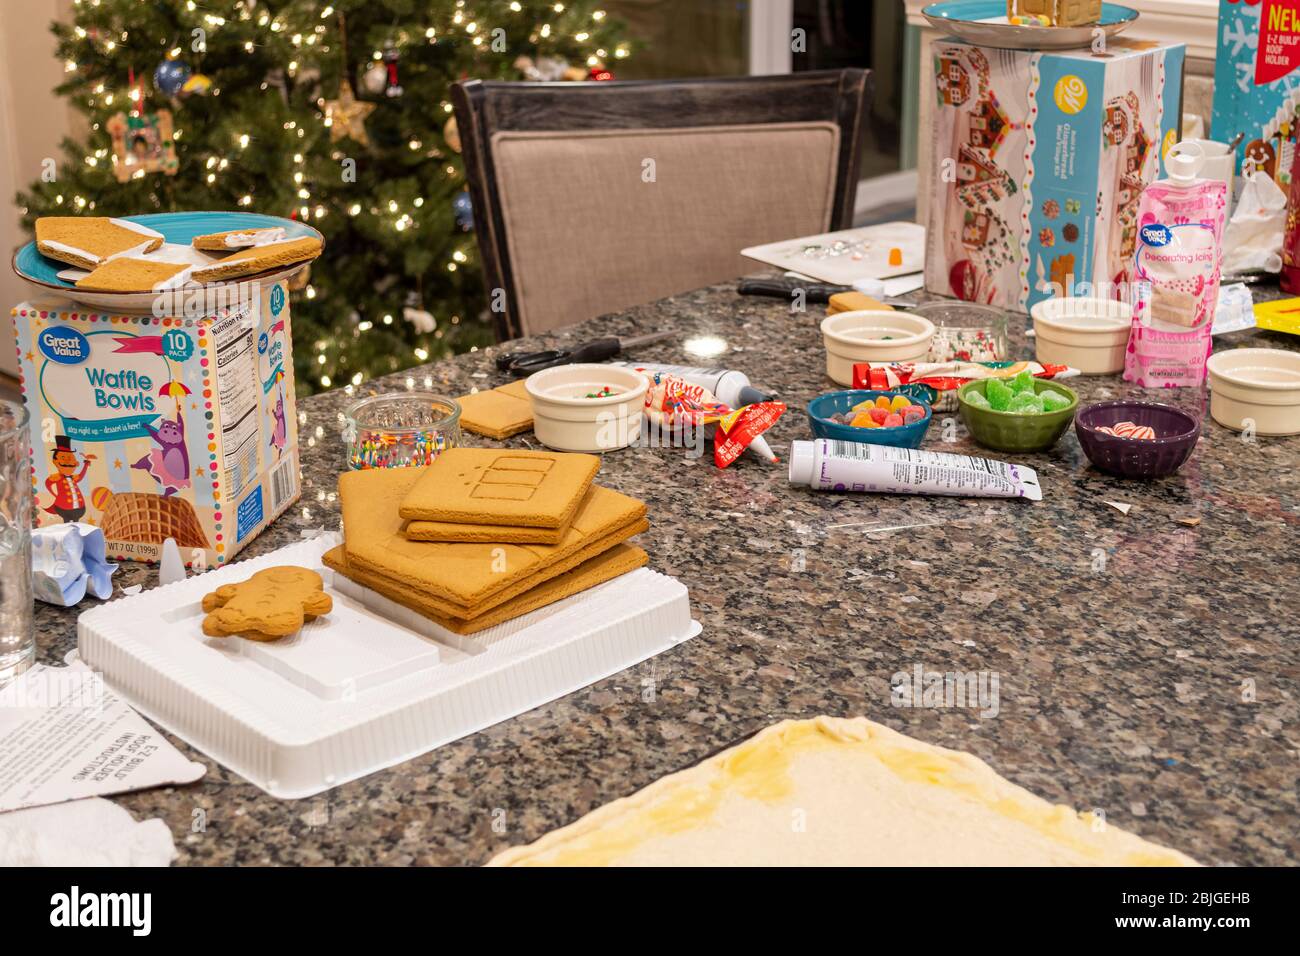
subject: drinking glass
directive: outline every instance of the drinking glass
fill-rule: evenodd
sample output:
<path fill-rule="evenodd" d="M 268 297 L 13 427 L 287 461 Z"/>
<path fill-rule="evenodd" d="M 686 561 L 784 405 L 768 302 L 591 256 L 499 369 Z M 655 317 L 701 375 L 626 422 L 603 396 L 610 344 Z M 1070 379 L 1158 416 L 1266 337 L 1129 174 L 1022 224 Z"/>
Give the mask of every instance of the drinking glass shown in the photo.
<path fill-rule="evenodd" d="M 0 686 L 28 668 L 34 659 L 33 604 L 30 533 L 32 506 L 30 447 L 27 412 L 21 405 L 0 399 Z"/>

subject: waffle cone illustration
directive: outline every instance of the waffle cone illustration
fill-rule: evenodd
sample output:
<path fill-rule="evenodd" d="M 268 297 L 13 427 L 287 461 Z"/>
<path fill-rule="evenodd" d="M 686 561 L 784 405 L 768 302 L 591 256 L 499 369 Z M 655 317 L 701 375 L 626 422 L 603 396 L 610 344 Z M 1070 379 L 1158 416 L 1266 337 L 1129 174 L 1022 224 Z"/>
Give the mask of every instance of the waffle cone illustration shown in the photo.
<path fill-rule="evenodd" d="M 208 548 L 209 544 L 191 504 L 184 499 L 153 494 L 129 492 L 109 495 L 103 505 L 103 511 L 99 523 L 106 540 L 145 543 L 160 543 L 170 536 L 183 548 Z"/>

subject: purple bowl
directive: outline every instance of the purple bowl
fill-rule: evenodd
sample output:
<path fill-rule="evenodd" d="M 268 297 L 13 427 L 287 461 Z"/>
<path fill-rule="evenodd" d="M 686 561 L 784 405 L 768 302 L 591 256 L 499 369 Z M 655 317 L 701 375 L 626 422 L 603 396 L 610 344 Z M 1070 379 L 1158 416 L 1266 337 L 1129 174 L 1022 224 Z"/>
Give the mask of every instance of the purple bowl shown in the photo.
<path fill-rule="evenodd" d="M 1185 463 L 1195 449 L 1201 428 L 1200 418 L 1168 404 L 1142 401 L 1121 400 L 1093 404 L 1080 409 L 1075 418 L 1075 430 L 1083 451 L 1093 465 L 1101 470 L 1123 478 L 1151 479 L 1171 475 Z M 1134 439 L 1109 435 L 1097 430 L 1098 426 L 1110 426 L 1123 421 L 1129 421 L 1141 426 L 1150 426 L 1158 437 L 1154 439 Z"/>

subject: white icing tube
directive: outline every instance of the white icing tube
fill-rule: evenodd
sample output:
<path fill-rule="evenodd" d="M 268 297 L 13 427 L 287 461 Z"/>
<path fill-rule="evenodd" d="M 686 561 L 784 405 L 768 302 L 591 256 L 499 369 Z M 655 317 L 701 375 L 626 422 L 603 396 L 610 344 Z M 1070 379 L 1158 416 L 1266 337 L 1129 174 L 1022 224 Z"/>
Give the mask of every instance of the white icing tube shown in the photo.
<path fill-rule="evenodd" d="M 1037 501 L 1043 496 L 1035 471 L 1024 466 L 970 456 L 923 451 L 857 442 L 818 439 L 792 442 L 789 463 L 789 478 L 792 483 L 809 485 L 817 490 L 986 497 L 1022 497 Z"/>

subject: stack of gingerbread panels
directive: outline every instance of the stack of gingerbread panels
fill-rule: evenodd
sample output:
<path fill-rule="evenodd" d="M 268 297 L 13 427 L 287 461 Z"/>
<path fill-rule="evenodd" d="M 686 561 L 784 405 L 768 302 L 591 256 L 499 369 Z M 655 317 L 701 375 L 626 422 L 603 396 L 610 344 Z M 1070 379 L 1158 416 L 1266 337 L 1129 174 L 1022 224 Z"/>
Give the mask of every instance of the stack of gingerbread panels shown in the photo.
<path fill-rule="evenodd" d="M 461 634 L 469 634 L 515 618 L 645 565 L 647 554 L 626 541 L 648 528 L 645 503 L 594 484 L 601 460 L 589 455 L 490 449 L 448 449 L 429 467 L 366 470 L 343 474 L 339 486 L 345 542 L 324 554 L 323 562 L 340 574 Z"/>

